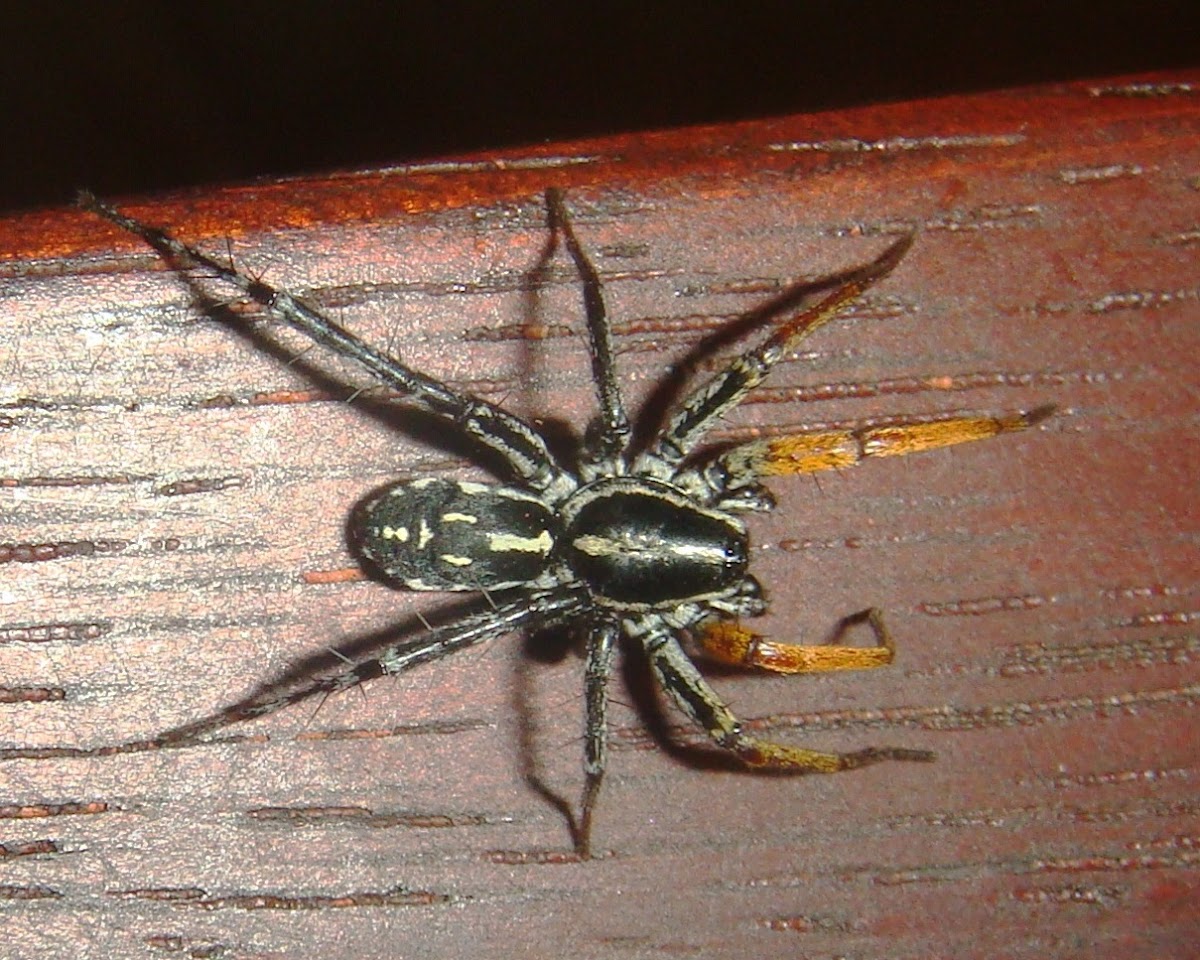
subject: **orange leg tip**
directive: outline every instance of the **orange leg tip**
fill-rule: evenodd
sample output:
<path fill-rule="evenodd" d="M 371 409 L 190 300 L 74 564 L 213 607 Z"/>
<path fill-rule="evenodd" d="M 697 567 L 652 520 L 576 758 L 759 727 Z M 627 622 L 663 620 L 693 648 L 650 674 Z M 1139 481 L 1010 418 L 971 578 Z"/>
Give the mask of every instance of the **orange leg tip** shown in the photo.
<path fill-rule="evenodd" d="M 831 773 L 844 769 L 842 755 L 788 747 L 772 742 L 745 737 L 734 749 L 738 757 L 749 766 L 780 770 L 806 771 L 818 773 Z"/>
<path fill-rule="evenodd" d="M 724 621 L 711 624 L 697 635 L 698 644 L 714 659 L 731 665 L 755 667 L 778 673 L 791 674 L 870 669 L 888 665 L 894 660 L 894 650 L 885 642 L 869 647 L 822 645 L 817 646 L 777 643 L 733 623 Z"/>

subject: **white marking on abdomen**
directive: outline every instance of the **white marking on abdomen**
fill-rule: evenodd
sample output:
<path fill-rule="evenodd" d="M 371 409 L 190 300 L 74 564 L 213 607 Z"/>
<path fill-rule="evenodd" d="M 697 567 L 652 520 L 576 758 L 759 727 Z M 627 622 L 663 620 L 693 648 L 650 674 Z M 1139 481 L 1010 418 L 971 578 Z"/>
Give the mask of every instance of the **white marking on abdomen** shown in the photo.
<path fill-rule="evenodd" d="M 533 538 L 504 533 L 494 533 L 488 534 L 488 548 L 495 552 L 517 552 L 538 553 L 547 556 L 553 545 L 553 541 L 548 531 L 543 530 L 539 536 Z"/>

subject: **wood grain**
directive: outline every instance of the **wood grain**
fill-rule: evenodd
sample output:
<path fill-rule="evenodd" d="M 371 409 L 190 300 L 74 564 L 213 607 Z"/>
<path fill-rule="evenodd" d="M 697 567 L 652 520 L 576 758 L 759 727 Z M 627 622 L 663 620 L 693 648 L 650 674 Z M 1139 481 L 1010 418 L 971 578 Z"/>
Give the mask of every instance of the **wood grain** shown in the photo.
<path fill-rule="evenodd" d="M 860 675 L 781 679 L 713 668 L 714 682 L 752 729 L 794 743 L 845 749 L 874 744 L 936 750 L 936 765 L 883 765 L 836 777 L 762 777 L 733 768 L 657 699 L 633 656 L 613 692 L 614 749 L 590 864 L 573 861 L 566 821 L 547 791 L 574 803 L 580 783 L 581 663 L 564 645 L 513 638 L 323 704 L 262 719 L 210 746 L 128 756 L 0 762 L 0 956 L 555 957 L 1184 957 L 1197 937 L 1198 750 L 1197 352 L 1200 348 L 1200 73 L 1082 83 L 569 144 L 399 168 L 233 187 L 124 205 L 132 213 L 237 259 L 422 368 L 541 421 L 566 449 L 593 410 L 577 280 L 561 253 L 546 265 L 545 186 L 561 185 L 606 284 L 624 385 L 634 408 L 707 337 L 795 280 L 816 280 L 873 258 L 893 234 L 916 229 L 917 246 L 893 276 L 787 363 L 727 424 L 723 437 L 1058 403 L 1059 414 L 1033 432 L 819 478 L 777 481 L 778 512 L 754 523 L 755 569 L 774 601 L 763 628 L 778 638 L 823 639 L 839 617 L 873 603 L 886 609 L 900 650 L 894 667 Z M 150 733 L 215 711 L 309 656 L 422 613 L 439 623 L 451 614 L 439 597 L 396 592 L 358 576 L 343 534 L 351 506 L 389 479 L 433 473 L 486 474 L 444 430 L 392 403 L 345 402 L 362 379 L 316 350 L 284 363 L 302 344 L 266 323 L 241 333 L 198 315 L 181 280 L 132 238 L 69 208 L 0 221 L 0 748 L 96 745 Z"/>

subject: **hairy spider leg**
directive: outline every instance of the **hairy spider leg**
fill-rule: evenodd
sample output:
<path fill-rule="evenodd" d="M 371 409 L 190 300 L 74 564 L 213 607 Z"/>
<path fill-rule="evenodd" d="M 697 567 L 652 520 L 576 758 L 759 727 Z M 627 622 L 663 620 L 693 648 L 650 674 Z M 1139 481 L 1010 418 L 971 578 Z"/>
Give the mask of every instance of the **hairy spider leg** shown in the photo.
<path fill-rule="evenodd" d="M 521 483 L 556 503 L 570 494 L 578 484 L 555 460 L 543 438 L 524 420 L 483 399 L 458 391 L 385 355 L 328 318 L 283 291 L 221 263 L 159 229 L 137 221 L 85 191 L 77 198 L 80 206 L 137 235 L 170 261 L 186 268 L 202 267 L 224 282 L 231 284 L 274 316 L 324 346 L 360 364 L 382 382 L 417 401 L 432 412 L 460 426 L 469 435 L 501 456 Z"/>
<path fill-rule="evenodd" d="M 655 444 L 640 457 L 634 472 L 667 472 L 673 479 L 679 472 L 680 463 L 699 445 L 705 435 L 719 419 L 743 401 L 748 394 L 764 380 L 776 363 L 806 337 L 836 317 L 843 308 L 892 271 L 911 247 L 914 238 L 911 234 L 898 239 L 873 262 L 857 270 L 844 282 L 811 307 L 786 320 L 758 347 L 733 360 L 728 367 L 695 390 L 670 419 L 664 432 Z"/>
<path fill-rule="evenodd" d="M 935 758 L 931 751 L 897 748 L 871 748 L 845 753 L 825 752 L 790 746 L 752 736 L 744 732 L 740 722 L 709 685 L 685 653 L 675 635 L 660 623 L 648 617 L 635 632 L 642 644 L 658 681 L 684 713 L 705 730 L 717 745 L 731 752 L 749 766 L 795 772 L 834 773 L 888 760 L 929 762 Z M 880 646 L 890 650 L 890 642 L 880 620 L 876 617 L 871 624 L 878 631 Z"/>
<path fill-rule="evenodd" d="M 886 426 L 803 433 L 753 441 L 726 452 L 715 461 L 731 488 L 750 486 L 768 476 L 811 473 L 854 466 L 869 457 L 901 456 L 1020 431 L 1042 422 L 1054 412 L 1053 404 L 1001 416 L 953 417 L 931 422 L 907 422 Z M 773 642 L 735 623 L 712 621 L 697 631 L 697 641 L 712 657 L 727 663 L 757 667 L 785 674 L 882 666 L 892 661 L 891 642 L 871 648 L 797 645 Z M 880 615 L 874 610 L 870 619 L 878 637 L 887 637 Z"/>
<path fill-rule="evenodd" d="M 599 432 L 590 461 L 583 464 L 584 481 L 600 476 L 627 473 L 626 455 L 631 429 L 616 375 L 610 326 L 599 275 L 576 236 L 560 190 L 552 188 L 546 191 L 551 230 L 556 236 L 560 231 L 581 280 L 592 364 L 592 371 L 601 411 Z M 591 858 L 590 840 L 594 814 L 607 764 L 607 690 L 617 646 L 622 630 L 619 620 L 611 617 L 589 617 L 587 622 L 585 689 L 584 783 L 575 835 L 576 852 L 583 859 Z"/>
<path fill-rule="evenodd" d="M 901 456 L 994 437 L 1005 433 L 1021 431 L 1042 422 L 1054 412 L 1054 405 L 1044 405 L 1029 411 L 1021 411 L 1000 416 L 950 417 L 929 422 L 901 422 L 892 425 L 799 433 L 752 441 L 730 450 L 717 460 L 727 470 L 734 486 L 742 476 L 750 481 L 776 475 L 803 474 L 855 466 L 867 458 Z"/>
<path fill-rule="evenodd" d="M 267 715 L 319 694 L 331 694 L 384 675 L 395 675 L 535 624 L 551 626 L 572 618 L 588 601 L 582 588 L 559 588 L 498 605 L 429 632 L 413 640 L 392 644 L 370 658 L 357 660 L 350 669 L 314 678 L 295 690 L 280 691 L 280 681 L 268 683 L 238 703 L 202 719 L 164 731 L 153 737 L 94 747 L 0 748 L 0 760 L 79 756 L 105 756 L 201 744 L 203 736 L 230 725 Z"/>
<path fill-rule="evenodd" d="M 582 282 L 583 298 L 588 331 L 593 374 L 601 409 L 600 434 L 593 467 L 622 475 L 627 470 L 624 455 L 632 430 L 625 411 L 615 370 L 611 333 L 599 275 L 577 239 L 560 190 L 551 187 L 546 193 L 552 233 L 556 236 L 560 231 Z"/>
<path fill-rule="evenodd" d="M 590 624 L 587 645 L 585 676 L 586 719 L 585 725 L 584 764 L 585 779 L 575 840 L 576 850 L 581 859 L 590 859 L 590 839 L 593 817 L 607 763 L 608 732 L 607 727 L 607 687 L 612 670 L 616 647 L 622 633 L 621 624 L 614 619 Z"/>

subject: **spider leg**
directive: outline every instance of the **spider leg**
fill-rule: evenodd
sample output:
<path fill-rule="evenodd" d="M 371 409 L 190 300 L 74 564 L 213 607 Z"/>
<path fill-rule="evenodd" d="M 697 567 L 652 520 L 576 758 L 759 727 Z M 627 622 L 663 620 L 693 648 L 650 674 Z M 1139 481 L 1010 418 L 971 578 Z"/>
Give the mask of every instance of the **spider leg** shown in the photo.
<path fill-rule="evenodd" d="M 839 637 L 849 625 L 863 621 L 868 622 L 877 642 L 871 647 L 848 646 L 835 644 L 803 645 L 774 642 L 729 620 L 713 620 L 703 624 L 695 633 L 696 641 L 708 655 L 721 662 L 737 666 L 750 666 L 788 674 L 867 669 L 888 665 L 894 660 L 894 642 L 878 609 L 872 608 L 842 620 L 837 632 Z"/>
<path fill-rule="evenodd" d="M 389 646 L 375 656 L 354 662 L 348 669 L 322 676 L 310 677 L 297 689 L 280 690 L 291 679 L 309 672 L 301 666 L 279 681 L 268 683 L 238 703 L 199 720 L 170 729 L 148 738 L 95 747 L 0 748 L 0 760 L 73 756 L 101 756 L 189 746 L 202 742 L 201 737 L 230 725 L 269 714 L 319 694 L 331 694 L 381 676 L 397 674 L 528 626 L 548 626 L 568 619 L 587 603 L 587 596 L 581 590 L 560 588 L 505 603 L 436 629 L 417 638 Z"/>
<path fill-rule="evenodd" d="M 546 193 L 552 231 L 561 233 L 581 279 L 594 378 L 602 411 L 601 428 L 597 453 L 606 465 L 615 465 L 619 473 L 626 472 L 619 459 L 627 444 L 631 430 L 616 377 L 610 327 L 598 273 L 577 240 L 560 190 L 550 188 Z"/>
<path fill-rule="evenodd" d="M 527 422 L 480 398 L 464 394 L 385 355 L 328 318 L 282 291 L 220 262 L 160 230 L 129 217 L 89 193 L 80 192 L 78 205 L 139 236 L 169 261 L 187 269 L 201 267 L 265 308 L 270 314 L 342 356 L 354 360 L 383 383 L 408 396 L 436 414 L 459 426 L 483 445 L 498 453 L 524 485 L 557 501 L 574 490 L 576 483 L 556 462 L 543 439 Z"/>
<path fill-rule="evenodd" d="M 584 763 L 585 781 L 576 836 L 577 854 L 583 859 L 590 859 L 590 837 L 594 813 L 607 763 L 607 685 L 611 674 L 616 645 L 621 633 L 620 625 L 615 621 L 601 621 L 592 627 L 587 644 L 587 660 L 585 672 L 585 692 L 586 706 Z"/>
<path fill-rule="evenodd" d="M 732 752 L 747 765 L 787 772 L 830 773 L 853 769 L 886 760 L 931 761 L 934 755 L 929 751 L 898 748 L 870 748 L 848 753 L 825 752 L 790 746 L 752 736 L 744 732 L 740 722 L 706 682 L 670 631 L 660 628 L 647 618 L 637 633 L 644 646 L 653 671 L 659 683 L 686 715 L 705 730 L 717 745 Z"/>
<path fill-rule="evenodd" d="M 1047 419 L 1055 410 L 1052 404 L 1026 411 L 997 416 L 956 417 L 930 422 L 905 422 L 887 426 L 802 433 L 754 441 L 734 448 L 714 461 L 725 480 L 716 477 L 718 489 L 725 487 L 732 489 L 753 484 L 760 478 L 775 475 L 811 473 L 854 466 L 866 458 L 900 456 L 993 437 L 1026 429 Z"/>
<path fill-rule="evenodd" d="M 740 403 L 748 393 L 764 380 L 775 364 L 805 338 L 837 316 L 844 307 L 893 270 L 911 246 L 914 238 L 910 234 L 893 243 L 873 262 L 860 269 L 814 305 L 783 321 L 761 345 L 737 358 L 725 369 L 692 393 L 669 421 L 665 430 L 654 446 L 642 455 L 634 472 L 645 470 L 671 473 L 686 456 L 693 451 L 711 427 L 725 414 Z"/>

